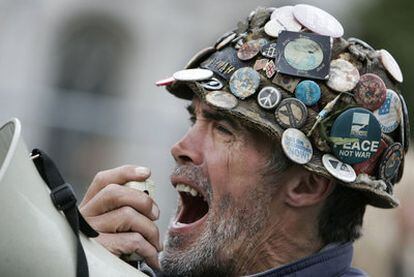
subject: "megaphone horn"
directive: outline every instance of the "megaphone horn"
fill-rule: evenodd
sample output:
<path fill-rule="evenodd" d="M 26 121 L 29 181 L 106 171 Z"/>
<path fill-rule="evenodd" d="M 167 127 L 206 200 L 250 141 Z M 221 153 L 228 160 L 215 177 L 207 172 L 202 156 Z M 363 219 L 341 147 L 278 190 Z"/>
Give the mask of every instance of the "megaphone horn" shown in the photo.
<path fill-rule="evenodd" d="M 77 237 L 62 212 L 56 209 L 50 196 L 50 190 L 40 175 L 30 156 L 21 134 L 21 123 L 15 117 L 0 128 L 0 252 L 0 276 L 31 276 L 35 277 L 56 276 L 76 276 L 77 260 Z M 85 253 L 89 269 L 89 277 L 122 276 L 128 277 L 139 276 L 145 276 L 143 273 L 132 267 L 108 251 L 94 240 L 80 233 L 80 241 Z"/>

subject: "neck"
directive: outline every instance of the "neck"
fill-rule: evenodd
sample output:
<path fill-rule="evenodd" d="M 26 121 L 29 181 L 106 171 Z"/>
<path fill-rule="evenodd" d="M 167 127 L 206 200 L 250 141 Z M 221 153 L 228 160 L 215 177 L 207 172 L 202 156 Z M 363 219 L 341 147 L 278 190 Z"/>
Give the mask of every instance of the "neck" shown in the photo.
<path fill-rule="evenodd" d="M 251 240 L 250 247 L 246 247 L 244 251 L 241 255 L 236 270 L 238 276 L 245 275 L 249 275 L 285 265 L 311 255 L 319 251 L 324 246 L 318 236 L 317 228 L 314 223 L 317 220 L 308 220 L 311 218 L 309 213 L 302 216 L 288 212 L 283 216 L 278 215 L 278 219 L 272 221 L 267 226 L 264 231 L 257 235 L 256 238 Z"/>

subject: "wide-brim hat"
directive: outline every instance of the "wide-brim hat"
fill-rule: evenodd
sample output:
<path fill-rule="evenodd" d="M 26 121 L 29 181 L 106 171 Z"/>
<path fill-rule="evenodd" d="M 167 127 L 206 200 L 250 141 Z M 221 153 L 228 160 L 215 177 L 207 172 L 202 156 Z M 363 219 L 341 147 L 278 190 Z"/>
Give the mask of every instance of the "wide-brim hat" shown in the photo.
<path fill-rule="evenodd" d="M 360 39 L 351 38 L 346 40 L 337 34 L 329 38 L 329 57 L 324 57 L 331 66 L 330 76 L 323 77 L 317 73 L 302 72 L 286 73 L 282 67 L 281 54 L 273 58 L 265 55 L 262 50 L 254 54 L 243 45 L 262 40 L 262 49 L 271 43 L 278 45 L 283 44 L 281 32 L 278 37 L 270 36 L 265 27 L 278 10 L 282 10 L 285 16 L 287 10 L 296 9 L 283 7 L 278 9 L 272 8 L 259 8 L 251 14 L 246 21 L 238 24 L 238 29 L 225 34 L 211 47 L 204 49 L 196 54 L 185 67 L 184 76 L 179 74 L 165 82 L 168 91 L 179 98 L 191 100 L 195 94 L 204 102 L 216 109 L 239 119 L 246 124 L 261 130 L 281 142 L 285 131 L 290 128 L 275 117 L 278 106 L 266 110 L 258 101 L 259 92 L 268 87 L 276 88 L 282 101 L 278 100 L 279 105 L 286 99 L 304 100 L 294 92 L 300 82 L 310 80 L 320 88 L 320 97 L 315 105 L 307 105 L 303 122 L 297 129 L 308 138 L 312 145 L 313 155 L 302 165 L 308 170 L 329 178 L 335 177 L 339 184 L 363 192 L 368 204 L 382 208 L 394 208 L 400 204 L 393 192 L 394 184 L 401 179 L 403 169 L 404 155 L 408 148 L 408 117 L 404 100 L 400 94 L 398 87 L 401 77 L 396 75 L 399 69 L 395 61 L 390 65 L 389 53 L 375 50 Z M 339 60 L 347 66 L 351 63 L 352 69 L 357 70 L 358 80 L 352 80 L 357 87 L 362 81 L 358 79 L 365 74 L 372 74 L 382 80 L 388 90 L 392 90 L 398 95 L 401 106 L 397 110 L 399 118 L 398 126 L 391 132 L 379 132 L 381 143 L 385 145 L 371 160 L 351 166 L 339 159 L 338 155 L 333 155 L 333 144 L 338 143 L 332 140 L 332 125 L 344 112 L 354 108 L 367 108 L 372 102 L 362 104 L 355 96 L 354 88 L 344 91 L 339 91 L 332 89 L 348 85 L 341 83 L 335 83 L 332 70 L 334 60 Z M 247 68 L 248 74 L 253 74 L 251 68 L 259 74 L 258 84 L 251 95 L 239 95 L 234 87 L 241 84 L 234 81 L 238 70 Z M 345 170 L 356 168 L 355 178 L 349 178 L 334 174 L 323 161 L 324 155 L 327 160 L 339 160 Z M 299 37 L 316 34 L 306 26 L 302 26 L 300 32 L 285 32 L 284 37 L 289 36 Z M 275 66 L 269 74 L 264 67 L 266 62 L 273 61 Z M 201 68 L 203 74 L 211 70 L 212 76 L 196 78 Z M 390 156 L 394 159 L 397 164 L 390 165 Z M 324 39 L 325 35 L 321 37 L 315 36 L 315 40 Z M 245 58 L 242 54 L 255 56 Z M 318 26 L 312 26 L 318 32 Z M 382 174 L 387 169 L 388 175 Z M 363 170 L 370 168 L 369 173 Z M 191 78 L 186 78 L 186 73 Z M 193 73 L 190 69 L 196 69 Z"/>

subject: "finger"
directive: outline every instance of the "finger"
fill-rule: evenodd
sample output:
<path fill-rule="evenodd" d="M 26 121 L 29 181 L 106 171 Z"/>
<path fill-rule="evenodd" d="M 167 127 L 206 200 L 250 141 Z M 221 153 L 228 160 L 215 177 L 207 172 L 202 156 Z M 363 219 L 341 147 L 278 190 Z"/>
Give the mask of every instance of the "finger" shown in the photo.
<path fill-rule="evenodd" d="M 110 184 L 103 189 L 81 208 L 82 214 L 87 217 L 100 215 L 112 210 L 114 210 L 124 206 L 130 206 L 142 214 L 153 220 L 157 220 L 159 216 L 159 210 L 152 199 L 145 193 L 141 191 L 116 184 Z"/>
<path fill-rule="evenodd" d="M 126 165 L 119 167 L 99 172 L 94 178 L 90 186 L 87 191 L 83 200 L 80 206 L 84 205 L 87 202 L 93 197 L 101 190 L 108 185 L 112 183 L 119 184 L 123 184 L 129 181 L 145 181 L 151 174 L 150 170 L 145 167 L 137 167 L 133 165 Z"/>
<path fill-rule="evenodd" d="M 112 253 L 118 256 L 125 254 L 137 253 L 139 256 L 143 257 L 149 266 L 159 269 L 158 253 L 155 247 L 145 240 L 143 236 L 138 233 L 129 232 L 131 233 L 121 233 L 111 234 L 103 233 L 98 236 L 95 240 L 104 246 L 108 250 Z"/>
<path fill-rule="evenodd" d="M 146 217 L 142 215 L 132 208 L 128 206 L 124 206 L 116 210 L 97 216 L 88 218 L 88 221 L 93 228 L 99 232 L 104 233 L 134 232 L 142 234 L 148 242 L 152 244 L 158 251 L 162 251 L 162 245 L 159 239 L 159 230 L 155 223 Z"/>

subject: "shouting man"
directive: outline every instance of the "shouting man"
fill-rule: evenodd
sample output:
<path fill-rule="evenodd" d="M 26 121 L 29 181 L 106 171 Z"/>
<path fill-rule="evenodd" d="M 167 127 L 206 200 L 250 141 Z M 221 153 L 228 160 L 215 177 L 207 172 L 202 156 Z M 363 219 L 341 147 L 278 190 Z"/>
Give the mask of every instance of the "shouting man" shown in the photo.
<path fill-rule="evenodd" d="M 97 240 L 116 255 L 138 253 L 159 275 L 184 276 L 365 276 L 365 272 L 351 267 L 353 242 L 361 236 L 361 230 L 366 204 L 386 209 L 397 207 L 398 201 L 393 194 L 394 185 L 402 177 L 404 156 L 408 148 L 408 118 L 405 102 L 396 85 L 402 82 L 402 75 L 397 63 L 385 49 L 377 51 L 362 40 L 342 38 L 344 31 L 340 23 L 328 13 L 308 4 L 276 8 L 258 8 L 234 30 L 226 33 L 216 43 L 195 55 L 183 70 L 176 72 L 171 78 L 157 82 L 175 96 L 192 101 L 188 108 L 192 124 L 183 138 L 172 147 L 172 153 L 177 165 L 171 176 L 171 182 L 180 195 L 177 213 L 172 220 L 163 247 L 159 242 L 159 233 L 153 221 L 159 217 L 159 211 L 153 200 L 144 193 L 122 186 L 129 181 L 143 181 L 150 176 L 149 170 L 141 167 L 126 166 L 98 173 L 81 204 L 82 213 L 100 234 Z"/>

